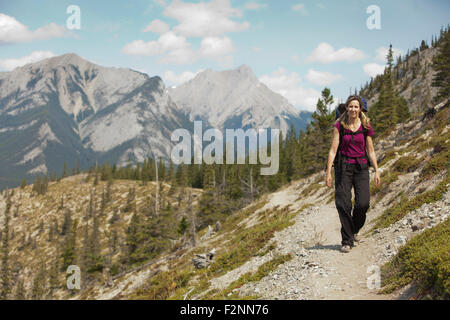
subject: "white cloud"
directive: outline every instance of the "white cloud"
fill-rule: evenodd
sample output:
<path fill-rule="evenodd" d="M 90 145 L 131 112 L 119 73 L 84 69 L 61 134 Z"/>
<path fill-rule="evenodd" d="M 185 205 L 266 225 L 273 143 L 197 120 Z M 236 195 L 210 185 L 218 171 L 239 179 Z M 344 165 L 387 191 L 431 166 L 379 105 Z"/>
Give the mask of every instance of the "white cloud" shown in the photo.
<path fill-rule="evenodd" d="M 268 86 L 272 90 L 280 94 L 297 107 L 304 110 L 314 111 L 318 99 L 321 93 L 315 89 L 302 87 L 300 84 L 301 80 L 300 76 L 295 72 L 288 73 L 284 68 L 279 68 L 278 70 L 269 75 L 264 75 L 259 78 L 259 80 Z"/>
<path fill-rule="evenodd" d="M 218 37 L 207 37 L 202 40 L 201 45 L 199 52 L 202 56 L 207 57 L 215 57 L 227 55 L 235 50 L 232 43 L 231 39 L 227 37 L 220 38 Z"/>
<path fill-rule="evenodd" d="M 299 4 L 294 5 L 291 7 L 293 11 L 299 12 L 303 14 L 307 14 L 307 11 L 304 4 L 303 3 L 299 3 Z"/>
<path fill-rule="evenodd" d="M 29 30 L 28 27 L 18 21 L 13 17 L 0 13 L 0 44 L 5 43 L 13 43 L 30 42 L 36 40 L 43 40 L 56 37 L 63 37 L 66 31 L 65 27 L 59 26 L 55 23 L 51 23 L 33 31 Z"/>
<path fill-rule="evenodd" d="M 386 66 L 375 63 L 368 63 L 370 64 L 365 64 L 363 67 L 364 72 L 370 76 L 372 77 L 376 77 L 376 75 L 383 74 L 384 72 L 385 67 Z"/>
<path fill-rule="evenodd" d="M 122 52 L 129 55 L 135 55 L 150 56 L 163 55 L 159 62 L 166 63 L 189 64 L 202 58 L 215 59 L 222 65 L 232 65 L 233 57 L 229 54 L 235 51 L 232 41 L 229 37 L 224 35 L 229 32 L 237 32 L 242 31 L 248 28 L 250 24 L 247 22 L 237 22 L 232 19 L 242 17 L 242 12 L 238 9 L 230 7 L 230 0 L 213 0 L 209 2 L 189 3 L 182 2 L 181 0 L 174 0 L 164 11 L 164 16 L 177 20 L 178 24 L 171 29 L 168 24 L 158 19 L 152 21 L 143 31 L 146 32 L 150 31 L 161 34 L 159 39 L 146 42 L 143 40 L 136 40 L 127 44 L 122 48 Z M 198 49 L 192 49 L 191 43 L 187 41 L 187 37 L 200 37 L 202 40 Z M 254 3 L 249 6 L 255 8 Z"/>
<path fill-rule="evenodd" d="M 160 63 L 167 64 L 173 63 L 182 65 L 187 64 L 191 64 L 195 62 L 199 57 L 196 54 L 194 50 L 193 50 L 189 47 L 183 47 L 185 48 L 181 48 L 175 49 L 169 52 L 159 60 Z"/>
<path fill-rule="evenodd" d="M 170 70 L 169 70 L 164 73 L 163 79 L 166 84 L 170 86 L 177 86 L 186 82 L 192 79 L 199 73 L 203 71 L 204 70 L 199 70 L 195 72 L 189 71 L 182 72 L 181 74 L 177 74 L 174 72 Z"/>
<path fill-rule="evenodd" d="M 249 28 L 250 22 L 238 22 L 231 20 L 236 17 L 242 17 L 242 12 L 238 9 L 230 7 L 229 0 L 215 0 L 206 3 L 202 2 L 198 3 L 185 3 L 179 0 L 174 0 L 164 11 L 164 15 L 176 20 L 180 23 L 172 29 L 181 35 L 188 37 L 205 37 L 220 36 L 228 32 L 237 32 L 245 30 Z"/>
<path fill-rule="evenodd" d="M 311 69 L 309 69 L 306 78 L 309 82 L 314 83 L 314 84 L 323 86 L 328 85 L 334 82 L 343 78 L 342 75 L 338 74 L 334 74 L 327 72 L 322 72 Z"/>
<path fill-rule="evenodd" d="M 191 64 L 201 58 L 216 59 L 223 65 L 229 65 L 230 57 L 224 58 L 235 50 L 231 39 L 227 37 L 206 37 L 201 42 L 200 48 L 197 50 L 192 49 L 190 44 L 185 37 L 176 35 L 173 31 L 169 31 L 159 37 L 158 40 L 146 42 L 142 40 L 136 40 L 127 44 L 122 48 L 122 52 L 128 55 L 150 56 L 165 55 L 158 61 L 165 64 L 169 63 L 182 64 Z"/>
<path fill-rule="evenodd" d="M 378 47 L 380 48 L 376 49 L 376 54 L 375 58 L 377 62 L 384 63 L 386 64 L 387 62 L 387 57 L 389 50 L 389 48 L 383 47 Z M 393 48 L 393 58 L 395 59 L 402 54 L 402 50 L 397 48 Z"/>
<path fill-rule="evenodd" d="M 155 2 L 161 6 L 166 6 L 165 0 L 154 0 L 154 2 Z"/>
<path fill-rule="evenodd" d="M 158 40 L 146 42 L 142 40 L 136 40 L 126 45 L 122 48 L 122 52 L 129 55 L 135 55 L 150 56 L 159 55 L 167 52 L 181 49 L 185 50 L 190 49 L 190 43 L 188 43 L 185 37 L 180 36 L 176 35 L 173 31 L 169 31 L 159 37 Z"/>
<path fill-rule="evenodd" d="M 169 25 L 162 21 L 158 19 L 154 19 L 143 31 L 144 32 L 152 32 L 162 34 L 167 33 L 170 29 Z"/>
<path fill-rule="evenodd" d="M 53 52 L 49 51 L 33 51 L 30 55 L 19 58 L 13 59 L 0 59 L 0 68 L 8 71 L 12 70 L 17 67 L 22 66 L 26 64 L 35 62 L 48 58 L 55 56 L 56 56 Z"/>
<path fill-rule="evenodd" d="M 333 63 L 332 62 L 344 61 L 351 62 L 360 60 L 364 58 L 365 56 L 363 52 L 354 48 L 343 48 L 336 50 L 328 43 L 320 43 L 316 49 L 314 49 L 312 53 L 307 59 L 308 62 Z"/>
<path fill-rule="evenodd" d="M 254 2 L 253 1 L 245 4 L 244 9 L 251 10 L 257 10 L 262 8 L 266 8 L 268 5 L 266 4 Z"/>

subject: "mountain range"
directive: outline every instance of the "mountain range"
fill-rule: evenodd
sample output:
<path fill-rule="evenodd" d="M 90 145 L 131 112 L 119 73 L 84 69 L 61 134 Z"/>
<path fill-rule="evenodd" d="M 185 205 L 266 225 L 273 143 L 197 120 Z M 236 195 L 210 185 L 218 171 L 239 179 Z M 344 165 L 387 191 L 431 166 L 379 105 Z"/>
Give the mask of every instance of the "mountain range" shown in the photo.
<path fill-rule="evenodd" d="M 195 78 L 176 88 L 167 88 L 159 76 L 151 77 L 144 73 L 124 68 L 104 67 L 90 62 L 75 54 L 71 53 L 46 59 L 19 67 L 10 72 L 0 72 L 0 188 L 19 185 L 23 178 L 32 179 L 39 173 L 61 173 L 65 162 L 71 168 L 78 166 L 86 168 L 96 163 L 100 165 L 107 162 L 121 166 L 133 165 L 149 157 L 168 160 L 173 144 L 170 139 L 171 133 L 179 127 L 193 132 L 193 120 L 203 119 L 205 126 L 219 129 L 278 128 L 285 134 L 292 123 L 297 131 L 305 128 L 311 117 L 311 113 L 298 111 L 282 96 L 272 91 L 259 81 L 248 66 L 243 65 L 234 70 L 220 72 L 209 70 L 199 73 Z"/>

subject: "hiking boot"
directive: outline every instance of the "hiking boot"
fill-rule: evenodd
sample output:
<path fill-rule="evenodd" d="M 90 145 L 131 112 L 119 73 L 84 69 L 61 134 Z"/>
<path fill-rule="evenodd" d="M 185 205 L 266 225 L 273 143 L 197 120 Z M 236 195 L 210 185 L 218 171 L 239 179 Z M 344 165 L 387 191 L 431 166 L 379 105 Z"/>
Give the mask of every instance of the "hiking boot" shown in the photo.
<path fill-rule="evenodd" d="M 341 248 L 341 252 L 346 253 L 350 252 L 351 248 L 349 245 L 343 245 Z"/>
<path fill-rule="evenodd" d="M 359 234 L 354 234 L 354 241 L 359 243 L 360 241 L 361 243 L 361 236 L 360 238 Z"/>

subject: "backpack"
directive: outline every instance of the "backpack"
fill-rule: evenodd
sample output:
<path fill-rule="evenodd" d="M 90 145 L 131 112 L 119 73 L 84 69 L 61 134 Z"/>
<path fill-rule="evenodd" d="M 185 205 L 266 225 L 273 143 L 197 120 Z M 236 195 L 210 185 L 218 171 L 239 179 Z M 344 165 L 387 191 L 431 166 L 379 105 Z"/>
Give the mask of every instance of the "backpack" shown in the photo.
<path fill-rule="evenodd" d="M 336 116 L 335 119 L 337 120 L 346 110 L 346 104 L 344 103 L 340 103 L 342 104 L 339 104 L 335 111 Z"/>
<path fill-rule="evenodd" d="M 339 137 L 339 144 L 336 156 L 335 155 L 334 164 L 335 168 L 342 168 L 343 163 L 349 158 L 358 159 L 358 158 L 349 157 L 341 154 L 340 150 L 342 143 L 342 142 L 344 135 L 351 135 L 353 136 L 362 132 L 359 130 L 355 132 L 345 132 L 345 130 L 342 124 L 340 124 Z M 366 158 L 368 166 L 368 167 L 372 167 L 372 165 L 369 158 L 367 154 L 367 141 L 368 129 L 367 129 L 363 126 L 362 125 L 363 130 L 365 146 L 365 155 L 359 158 Z"/>

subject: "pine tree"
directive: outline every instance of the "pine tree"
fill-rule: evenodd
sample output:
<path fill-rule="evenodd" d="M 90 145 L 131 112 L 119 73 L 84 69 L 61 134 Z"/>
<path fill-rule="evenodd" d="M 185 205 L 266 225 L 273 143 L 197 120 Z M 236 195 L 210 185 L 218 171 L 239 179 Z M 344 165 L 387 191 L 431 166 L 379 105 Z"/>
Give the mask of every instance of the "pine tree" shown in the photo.
<path fill-rule="evenodd" d="M 369 116 L 374 123 L 375 131 L 378 133 L 383 133 L 389 129 L 393 128 L 394 124 L 398 122 L 397 111 L 398 98 L 394 87 L 392 78 L 393 58 L 393 54 L 392 45 L 390 45 L 387 57 L 387 67 L 382 78 L 380 92 L 378 102 L 370 109 Z"/>
<path fill-rule="evenodd" d="M 75 175 L 79 174 L 81 169 L 80 168 L 80 161 L 78 158 L 76 161 L 75 167 L 73 171 L 73 175 Z"/>
<path fill-rule="evenodd" d="M 62 256 L 63 260 L 62 269 L 63 271 L 67 270 L 68 266 L 72 265 L 75 263 L 77 255 L 76 241 L 77 235 L 77 224 L 78 224 L 77 220 L 73 220 L 75 221 L 71 224 L 71 228 L 70 231 L 65 237 L 63 245 Z"/>
<path fill-rule="evenodd" d="M 62 176 L 62 178 L 66 178 L 65 177 L 69 176 L 67 163 L 65 162 L 64 161 Z"/>
<path fill-rule="evenodd" d="M 178 224 L 177 231 L 180 235 L 184 236 L 187 229 L 188 229 L 189 225 L 188 221 L 184 215 Z"/>
<path fill-rule="evenodd" d="M 199 202 L 198 210 L 199 210 L 200 221 L 199 225 L 201 226 L 209 224 L 213 220 L 217 218 L 218 209 L 216 206 L 217 202 L 217 195 L 215 187 L 216 181 L 215 175 L 215 171 L 213 165 L 202 164 L 203 170 L 203 192 L 200 197 Z"/>
<path fill-rule="evenodd" d="M 61 235 L 67 235 L 71 229 L 72 225 L 72 222 L 71 213 L 70 209 L 66 208 L 64 216 L 64 218 L 61 231 Z"/>
<path fill-rule="evenodd" d="M 331 142 L 332 132 L 331 128 L 332 128 L 334 120 L 331 106 L 334 102 L 334 99 L 329 88 L 324 88 L 318 101 L 316 106 L 316 110 L 313 115 L 313 129 L 316 135 L 317 140 L 314 144 L 316 159 L 317 169 L 323 168 L 326 164 L 328 156 L 328 152 L 329 146 Z"/>
<path fill-rule="evenodd" d="M 113 225 L 111 233 L 110 244 L 111 254 L 111 258 L 113 254 L 116 253 L 117 249 L 118 239 L 118 234 L 117 227 L 114 225 Z"/>
<path fill-rule="evenodd" d="M 176 193 L 177 187 L 177 181 L 176 181 L 174 165 L 171 159 L 170 158 L 168 173 L 167 178 L 171 186 L 168 192 L 169 197 L 170 196 L 172 196 Z"/>
<path fill-rule="evenodd" d="M 98 185 L 99 177 L 99 175 L 97 169 L 95 171 L 95 176 L 93 184 L 94 186 Z"/>
<path fill-rule="evenodd" d="M 43 262 L 41 262 L 41 265 L 39 269 L 35 275 L 33 281 L 33 285 L 31 295 L 32 293 L 32 299 L 37 300 L 39 300 L 43 298 L 45 290 L 46 290 L 46 270 L 45 266 Z"/>
<path fill-rule="evenodd" d="M 162 159 L 160 158 L 159 162 L 158 171 L 158 176 L 160 180 L 165 180 L 166 176 L 166 170 L 165 165 Z"/>
<path fill-rule="evenodd" d="M 136 195 L 134 187 L 130 187 L 128 192 L 127 201 L 127 202 L 123 210 L 123 212 L 131 212 L 135 210 L 135 195 Z"/>
<path fill-rule="evenodd" d="M 134 213 L 131 219 L 128 227 L 126 231 L 126 242 L 127 250 L 126 261 L 131 264 L 135 263 L 140 260 L 136 253 L 137 250 L 141 241 L 142 231 L 142 226 L 140 216 L 138 213 L 134 212 Z"/>
<path fill-rule="evenodd" d="M 112 179 L 112 169 L 108 162 L 102 166 L 100 170 L 101 172 L 100 177 L 102 181 L 110 181 L 108 180 Z"/>
<path fill-rule="evenodd" d="M 58 274 L 59 274 L 58 270 L 59 266 L 58 261 L 58 254 L 56 254 L 56 256 L 52 262 L 50 267 L 49 274 L 49 281 L 50 297 L 53 297 L 54 292 L 59 288 L 59 283 Z"/>
<path fill-rule="evenodd" d="M 106 202 L 106 197 L 104 187 L 102 190 L 101 204 L 100 207 L 100 216 L 103 216 L 104 215 L 107 201 Z"/>
<path fill-rule="evenodd" d="M 111 202 L 112 198 L 112 190 L 113 180 L 111 179 L 109 179 L 107 183 L 106 190 L 106 194 L 105 199 L 106 197 L 106 202 L 107 204 Z"/>
<path fill-rule="evenodd" d="M 90 264 L 89 267 L 88 272 L 92 272 L 101 271 L 103 268 L 103 259 L 100 253 L 100 234 L 99 227 L 98 214 L 94 211 L 93 217 L 92 232 L 89 241 L 89 260 Z"/>
<path fill-rule="evenodd" d="M 87 220 L 86 223 L 84 227 L 83 236 L 82 249 L 81 247 L 80 253 L 81 271 L 82 269 L 84 275 L 86 275 L 87 271 L 90 267 L 89 254 L 90 246 L 89 227 L 89 223 Z M 82 282 L 85 283 L 87 279 L 85 277 Z"/>
<path fill-rule="evenodd" d="M 399 123 L 406 122 L 410 117 L 411 116 L 410 113 L 407 103 L 407 101 L 397 93 L 396 96 L 397 96 L 396 103 L 396 114 L 397 122 Z"/>
<path fill-rule="evenodd" d="M 38 193 L 36 194 L 41 194 L 41 184 L 42 184 L 41 180 L 41 176 L 42 175 L 38 174 L 33 184 L 33 186 L 32 191 Z"/>
<path fill-rule="evenodd" d="M 425 51 L 424 50 L 428 49 L 428 46 L 425 40 L 422 40 L 419 50 L 421 51 Z"/>
<path fill-rule="evenodd" d="M 438 92 L 435 98 L 434 97 L 434 102 L 437 102 L 442 99 L 447 99 L 450 95 L 450 36 L 449 27 L 445 31 L 441 31 L 441 37 L 438 42 L 438 53 L 433 59 L 433 68 L 436 72 L 432 82 L 432 86 L 438 88 Z"/>
<path fill-rule="evenodd" d="M 46 193 L 48 189 L 48 186 L 49 178 L 47 173 L 44 177 L 43 184 L 42 182 L 41 189 L 41 194 L 46 194 Z"/>
<path fill-rule="evenodd" d="M 196 229 L 197 217 L 195 212 L 192 207 L 192 192 L 190 189 L 187 202 L 187 213 L 189 216 L 191 220 L 190 224 L 191 226 L 191 242 L 193 247 L 195 247 L 197 243 L 196 238 Z"/>

